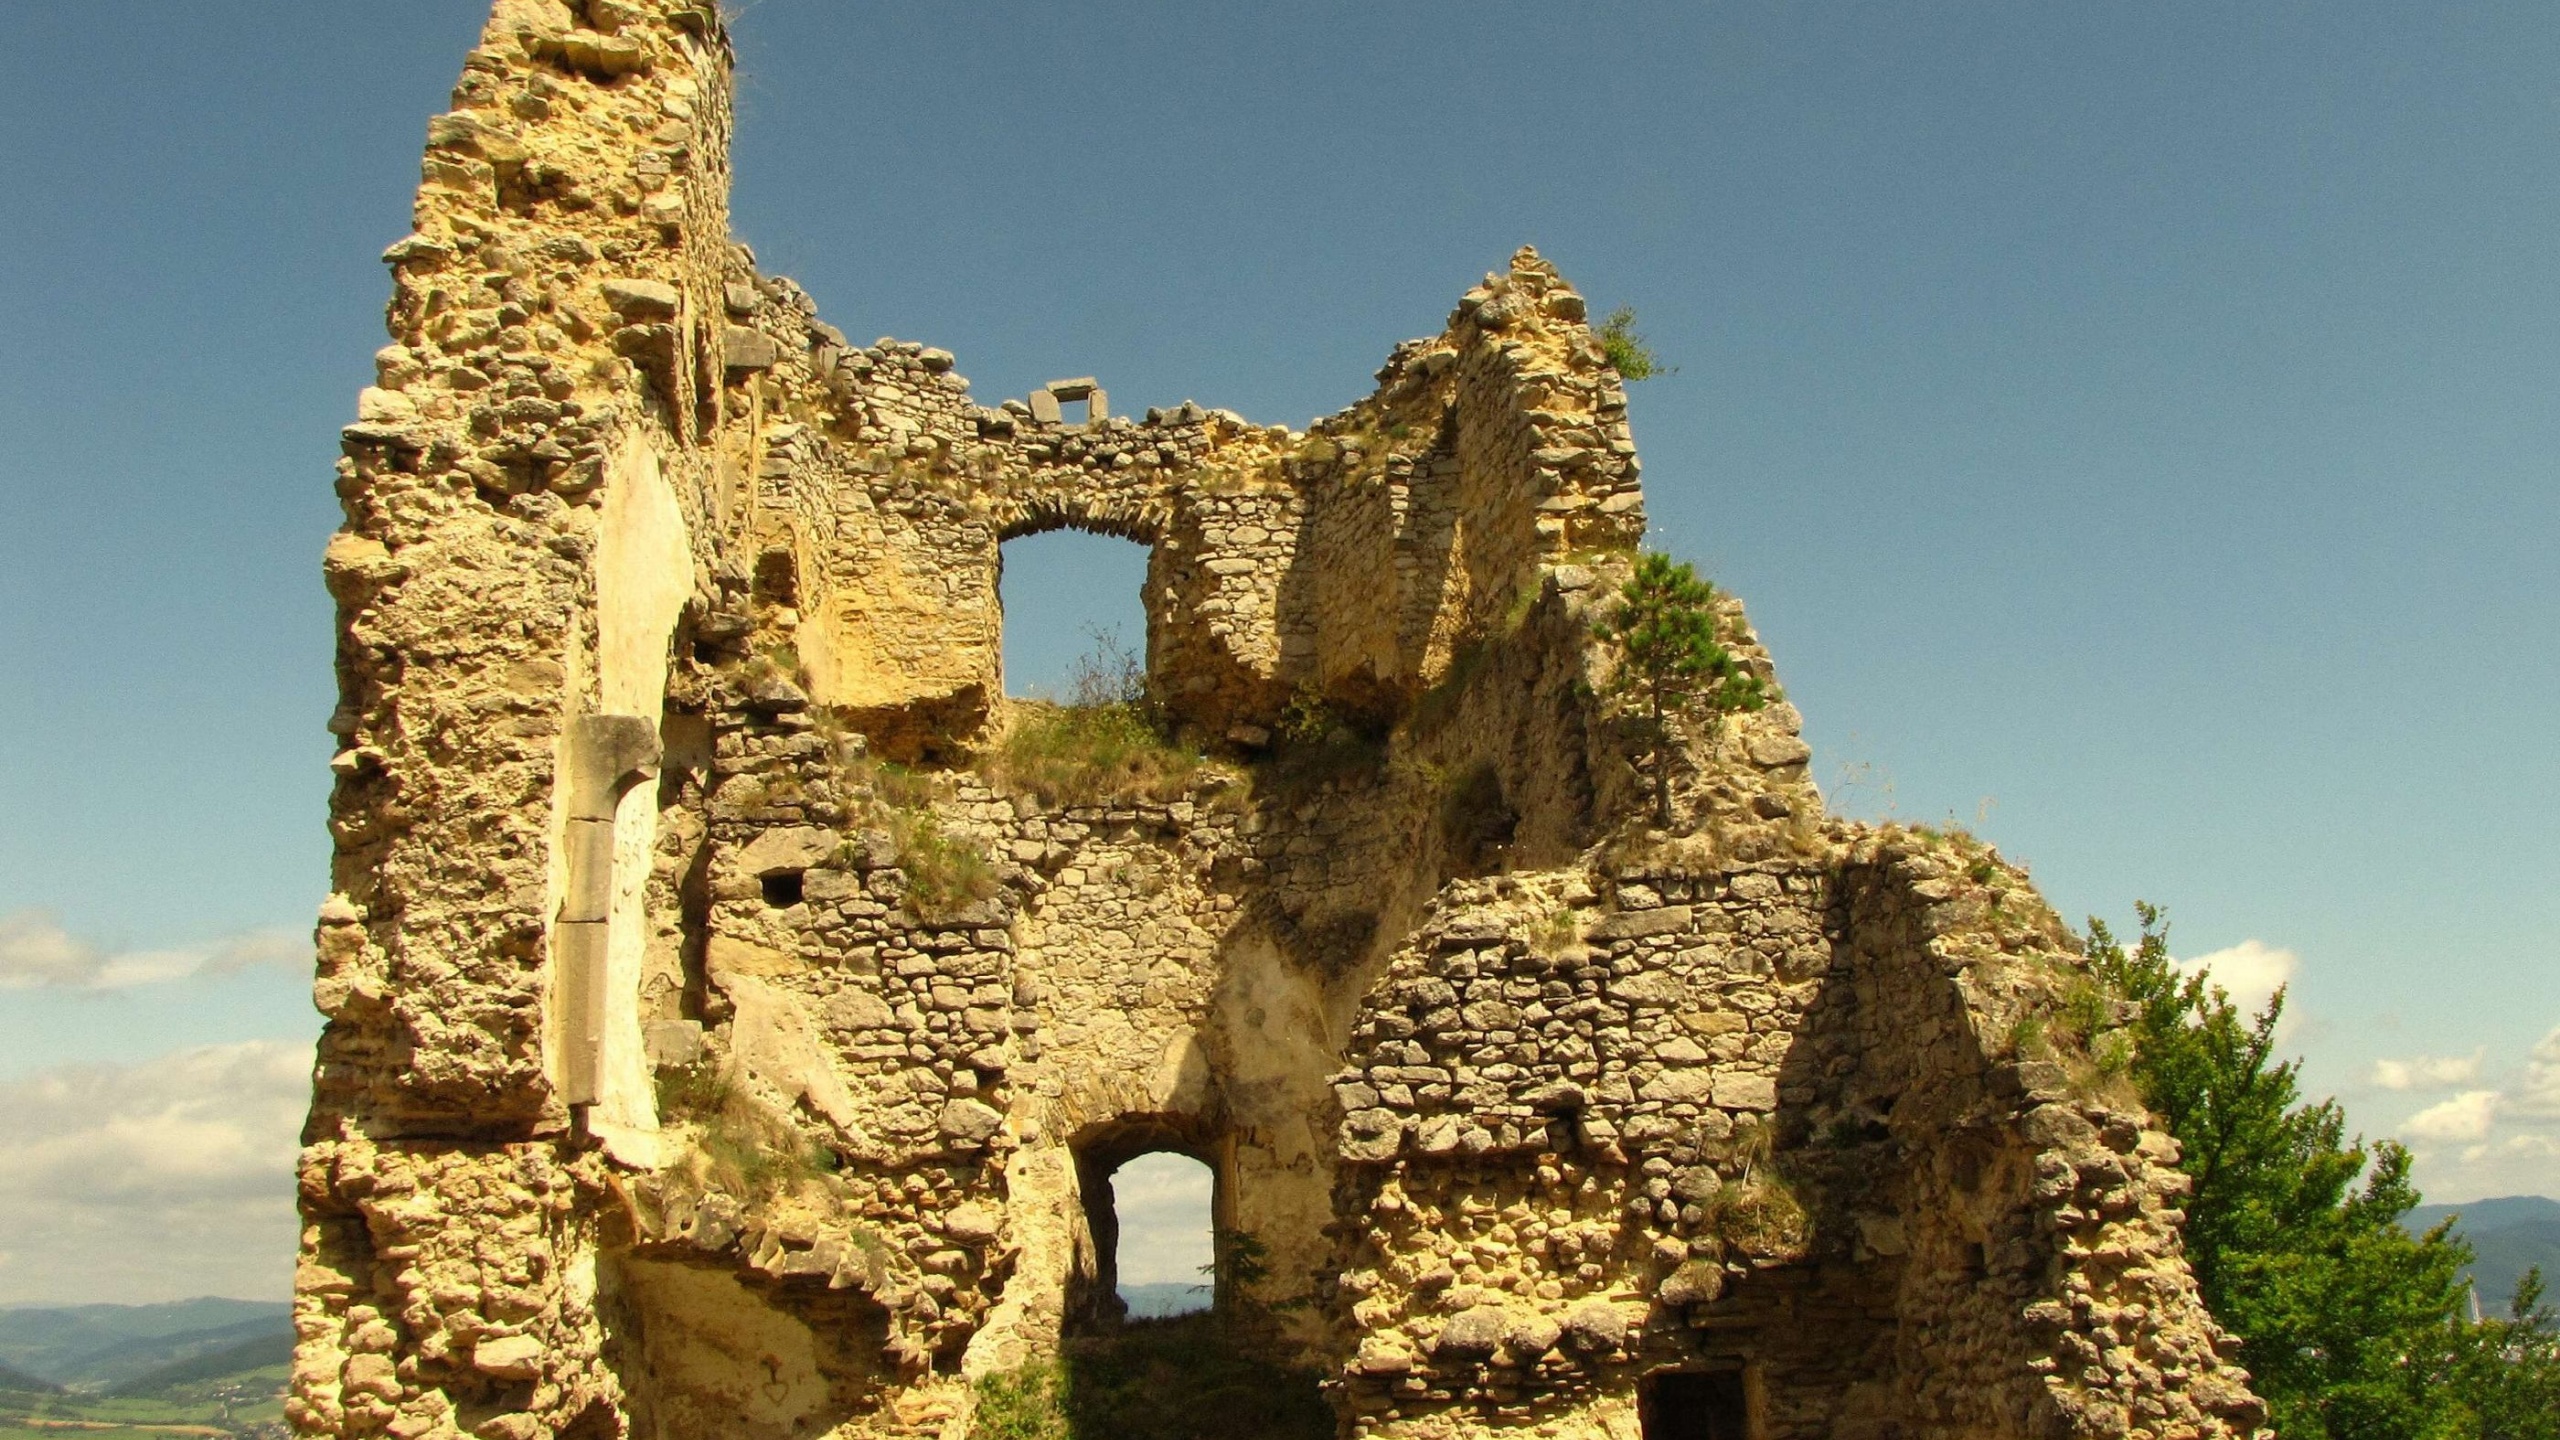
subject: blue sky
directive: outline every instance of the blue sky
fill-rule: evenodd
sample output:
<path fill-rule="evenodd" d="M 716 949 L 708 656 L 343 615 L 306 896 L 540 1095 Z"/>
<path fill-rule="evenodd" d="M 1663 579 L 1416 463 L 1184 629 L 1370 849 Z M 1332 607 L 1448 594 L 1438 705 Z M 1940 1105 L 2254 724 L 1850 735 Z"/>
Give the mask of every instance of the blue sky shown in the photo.
<path fill-rule="evenodd" d="M 762 0 L 743 10 L 735 228 L 845 331 L 946 345 L 987 402 L 1061 375 L 1098 374 L 1122 410 L 1192 399 L 1295 425 L 1352 401 L 1395 341 L 1436 330 L 1458 293 L 1522 242 L 1538 244 L 1602 308 L 1627 302 L 1676 373 L 1634 391 L 1656 537 L 1746 598 L 1808 720 L 1820 779 L 1849 813 L 1964 822 L 2028 862 L 2066 916 L 2169 904 L 2181 955 L 2221 953 L 2235 982 L 2289 975 L 2310 1082 L 2343 1095 L 2358 1127 L 2417 1140 L 2432 1196 L 2560 1190 L 2560 748 L 2560 576 L 2560 35 L 2545 4 L 1809 4 L 896 7 Z M 324 890 L 329 621 L 316 555 L 336 519 L 329 464 L 381 333 L 381 248 L 404 233 L 419 146 L 482 19 L 479 2 L 90 4 L 20 7 L 0 76 L 0 506 L 0 1033 L 0 1086 L 67 1097 L 41 1137 L 0 1133 L 0 1155 L 80 1152 L 85 1102 L 172 1105 L 187 1046 L 255 1059 L 307 1042 L 313 1023 L 290 949 Z M 1133 625 L 1136 551 L 1072 539 L 1009 554 L 1008 599 L 1056 623 L 1013 647 L 1017 679 L 1053 673 L 1089 615 Z M 25 1292 L 25 1246 L 1 1234 L 0 1300 Z"/>

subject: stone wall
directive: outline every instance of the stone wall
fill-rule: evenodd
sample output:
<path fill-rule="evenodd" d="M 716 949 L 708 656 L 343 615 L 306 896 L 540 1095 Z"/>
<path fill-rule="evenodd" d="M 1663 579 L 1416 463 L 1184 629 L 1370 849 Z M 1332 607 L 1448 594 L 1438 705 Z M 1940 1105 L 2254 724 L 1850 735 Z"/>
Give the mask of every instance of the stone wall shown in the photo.
<path fill-rule="evenodd" d="M 2060 1064 L 2018 1058 L 2010 1035 L 2076 967 L 2068 936 L 2015 871 L 1984 852 L 1913 834 L 1871 835 L 1833 824 L 1814 853 L 1702 869 L 1617 868 L 1613 907 L 1574 875 L 1453 888 L 1374 989 L 1337 1082 L 1346 1237 L 1335 1309 L 1358 1344 L 1341 1388 L 1360 1429 L 1436 1435 L 1467 1424 L 1634 1410 L 1637 1377 L 1661 1366 L 1729 1365 L 1749 1378 L 1762 1435 L 2214 1433 L 2258 1414 L 2177 1261 L 2175 1148 L 2133 1104 L 2075 1084 Z"/>
<path fill-rule="evenodd" d="M 1370 398 L 1301 432 L 1195 406 L 1069 421 L 1055 403 L 1087 381 L 981 406 L 947 352 L 892 338 L 856 347 L 726 233 L 729 42 L 707 2 L 502 0 L 429 139 L 413 234 L 392 247 L 391 344 L 347 431 L 325 577 L 340 606 L 333 893 L 321 912 L 315 1001 L 327 1017 L 305 1143 L 291 1422 L 306 1436 L 962 1435 L 974 1379 L 1055 1354 L 1064 1335 L 1115 1322 L 1103 1181 L 1129 1155 L 1176 1148 L 1215 1168 L 1219 1224 L 1256 1241 L 1262 1264 L 1220 1276 L 1220 1301 L 1289 1361 L 1322 1372 L 1347 1434 L 1635 1434 L 1654 1376 L 1696 1375 L 1760 1437 L 2245 1435 L 2259 1413 L 2180 1261 L 2170 1144 L 2100 1078 L 2020 1050 L 2021 1024 L 2085 983 L 2071 941 L 2016 871 L 1966 841 L 1827 821 L 1790 705 L 1682 730 L 1673 827 L 1659 833 L 1591 631 L 1644 528 L 1624 395 L 1570 286 L 1531 250 L 1466 294 L 1441 335 L 1395 347 Z M 999 545 L 1064 526 L 1144 543 L 1148 707 L 1195 757 L 1158 780 L 1053 795 L 989 763 L 1028 714 L 1003 701 Z M 1724 638 L 1765 681 L 1777 675 L 1738 604 L 1721 602 Z"/>

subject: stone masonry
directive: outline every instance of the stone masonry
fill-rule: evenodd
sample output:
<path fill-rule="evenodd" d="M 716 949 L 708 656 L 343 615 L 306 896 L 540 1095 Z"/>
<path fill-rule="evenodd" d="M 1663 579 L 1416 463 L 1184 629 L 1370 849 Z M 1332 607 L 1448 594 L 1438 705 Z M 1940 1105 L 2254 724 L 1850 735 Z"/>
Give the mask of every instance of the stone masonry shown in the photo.
<path fill-rule="evenodd" d="M 345 435 L 325 578 L 338 606 L 333 893 L 319 915 L 316 1002 L 327 1017 L 303 1155 L 292 1423 L 306 1437 L 963 1436 L 975 1379 L 1055 1355 L 1063 1335 L 1111 1321 L 1108 1172 L 1133 1154 L 1171 1148 L 1213 1166 L 1218 1219 L 1265 1258 L 1219 1292 L 1324 1384 L 1346 1436 L 1638 1436 L 1675 1381 L 1751 1437 L 2221 1437 L 2257 1434 L 2262 1412 L 2181 1259 L 2175 1146 L 2087 1061 L 2023 1041 L 2086 980 L 2075 943 L 2014 866 L 1966 838 L 1826 818 L 1790 705 L 1687 727 L 1670 832 L 1660 832 L 1592 630 L 1645 527 L 1625 400 L 1574 291 L 1532 250 L 1464 295 L 1441 335 L 1395 346 L 1370 398 L 1301 432 L 1191 405 L 1120 416 L 1090 376 L 984 406 L 945 351 L 892 339 L 853 345 L 727 233 L 730 43 L 710 0 L 500 0 L 445 113 L 430 122 L 414 232 L 391 247 L 390 343 Z M 1017 717 L 1003 697 L 997 547 L 1065 526 L 1143 543 L 1150 707 L 1206 759 L 1173 791 L 1049 798 L 984 763 Z M 1726 641 L 1775 683 L 1745 615 L 1723 601 Z"/>

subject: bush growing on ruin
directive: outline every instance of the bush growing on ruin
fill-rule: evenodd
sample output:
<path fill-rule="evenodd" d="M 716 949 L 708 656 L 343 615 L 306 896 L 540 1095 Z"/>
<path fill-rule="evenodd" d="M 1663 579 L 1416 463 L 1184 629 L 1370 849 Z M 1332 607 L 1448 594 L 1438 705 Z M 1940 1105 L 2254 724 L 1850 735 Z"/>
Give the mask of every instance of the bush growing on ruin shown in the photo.
<path fill-rule="evenodd" d="M 2274 1059 L 2283 992 L 2249 1018 L 2204 974 L 2181 974 L 2171 959 L 2161 910 L 2141 905 L 2141 936 L 2130 951 L 2093 918 L 2087 947 L 2093 973 L 2131 1006 L 2132 1077 L 2157 1119 L 2182 1145 L 2180 1167 L 2193 1181 L 2185 1228 L 2186 1251 L 2208 1309 L 2244 1342 L 2241 1357 L 2287 1440 L 2404 1440 L 2404 1436 L 2499 1440 L 2560 1435 L 2560 1336 L 2531 1273 L 2502 1321 L 2469 1326 L 2461 1271 L 2472 1256 L 2446 1223 L 2414 1236 L 2400 1222 L 2422 1199 L 2409 1179 L 2410 1155 L 2395 1143 L 2346 1140 L 2344 1113 L 2334 1099 L 2306 1103 L 2299 1091 L 2299 1062 Z"/>
<path fill-rule="evenodd" d="M 1608 363 L 1627 382 L 1638 382 L 1660 375 L 1676 373 L 1676 367 L 1665 367 L 1634 327 L 1636 316 L 1632 307 L 1623 305 L 1612 309 L 1595 332 Z"/>
<path fill-rule="evenodd" d="M 1271 762 L 1262 769 L 1277 794 L 1300 794 L 1336 783 L 1351 783 L 1375 778 L 1386 763 L 1389 748 L 1383 736 L 1364 728 L 1310 684 L 1300 684 L 1274 726 L 1277 742 Z"/>
<path fill-rule="evenodd" d="M 946 920 L 971 904 L 995 895 L 1000 882 L 992 864 L 975 846 L 942 833 L 937 817 L 930 810 L 892 811 L 889 830 L 897 845 L 898 865 L 907 880 L 904 904 L 912 915 L 926 921 Z"/>
<path fill-rule="evenodd" d="M 2072 1093 L 2079 1098 L 2131 1105 L 2142 1103 L 2140 1089 L 2133 1077 L 2134 1043 L 2132 1035 L 2119 1022 L 2118 1007 L 2104 982 L 2074 966 L 2053 976 L 2060 990 L 2049 1007 L 2031 1009 L 2015 1018 L 2006 1035 L 2005 1053 L 2017 1059 L 2054 1062 L 2063 1066 Z"/>
<path fill-rule="evenodd" d="M 1012 702 L 1003 736 L 979 767 L 997 788 L 1033 793 L 1045 803 L 1076 805 L 1173 801 L 1184 797 L 1206 762 L 1199 752 L 1168 738 L 1162 716 L 1148 696 L 1143 658 L 1119 641 L 1116 631 L 1088 629 L 1091 647 L 1071 665 L 1065 705 L 1031 699 Z"/>
<path fill-rule="evenodd" d="M 986 1375 L 976 1383 L 970 1440 L 1068 1440 L 1072 1433 L 1067 1419 L 1064 1374 L 1060 1366 L 1049 1362 L 1034 1362 L 1012 1371 Z"/>
<path fill-rule="evenodd" d="M 1136 707 L 1126 705 L 1064 706 L 1016 701 L 1006 732 L 984 767 L 989 780 L 1001 788 L 1034 793 L 1045 803 L 1077 805 L 1179 800 L 1205 762 L 1200 754 L 1164 738 Z"/>
<path fill-rule="evenodd" d="M 694 1155 L 703 1178 L 730 1193 L 752 1200 L 792 1191 L 804 1181 L 837 1171 L 840 1162 L 835 1152 L 821 1141 L 810 1138 L 788 1121 L 764 1110 L 710 1059 L 660 1070 L 656 1078 L 658 1111 L 666 1120 L 694 1125 Z"/>
<path fill-rule="evenodd" d="M 1691 565 L 1658 552 L 1647 552 L 1620 589 L 1615 606 L 1595 625 L 1596 635 L 1613 649 L 1617 662 L 1609 684 L 1610 698 L 1633 709 L 1631 718 L 1650 759 L 1657 827 L 1669 828 L 1673 821 L 1670 797 L 1671 772 L 1679 747 L 1673 722 L 1683 716 L 1702 713 L 1719 721 L 1724 714 L 1762 709 L 1771 697 L 1768 687 L 1720 642 L 1712 584 L 1699 578 Z"/>
<path fill-rule="evenodd" d="M 1276 731 L 1282 741 L 1295 745 L 1314 745 L 1324 742 L 1340 725 L 1320 690 L 1311 684 L 1302 682 L 1293 693 L 1277 720 Z"/>

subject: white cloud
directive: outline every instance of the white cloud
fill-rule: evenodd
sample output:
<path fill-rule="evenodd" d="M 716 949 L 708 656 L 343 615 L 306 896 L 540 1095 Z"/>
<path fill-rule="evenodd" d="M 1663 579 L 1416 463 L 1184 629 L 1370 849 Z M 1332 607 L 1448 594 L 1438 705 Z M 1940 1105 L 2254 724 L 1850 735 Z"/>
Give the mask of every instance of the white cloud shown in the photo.
<path fill-rule="evenodd" d="M 2382 1059 L 2376 1061 L 2371 1083 L 2384 1090 L 2399 1091 L 2448 1088 L 2477 1080 L 2485 1051 L 2476 1051 L 2469 1057 L 2413 1057 L 2404 1060 Z"/>
<path fill-rule="evenodd" d="M 74 939 L 45 911 L 23 910 L 0 917 L 0 987 L 20 988 L 44 985 L 76 985 L 91 982 L 101 967 L 102 958 L 96 948 Z"/>
<path fill-rule="evenodd" d="M 292 1173 L 310 1082 L 310 1049 L 294 1043 L 255 1041 L 187 1050 L 132 1066 L 66 1065 L 0 1084 L 0 1303 L 24 1301 L 137 1303 L 208 1294 L 280 1299 L 289 1286 L 296 1232 Z"/>
<path fill-rule="evenodd" d="M 1119 1279 L 1125 1283 L 1209 1283 L 1201 1268 L 1212 1261 L 1212 1172 L 1200 1162 L 1169 1153 L 1154 1153 L 1131 1160 L 1112 1176 L 1114 1208 L 1121 1229 L 1117 1258 Z"/>
<path fill-rule="evenodd" d="M 2518 1117 L 2537 1121 L 2560 1122 L 2560 1027 L 2555 1027 L 2530 1052 L 2523 1077 L 2510 1093 L 2510 1109 Z"/>
<path fill-rule="evenodd" d="M 2290 950 L 2272 947 L 2252 937 L 2237 945 L 2173 963 L 2180 974 L 2206 973 L 2213 984 L 2223 989 L 2247 1017 L 2259 1014 L 2278 989 L 2291 983 L 2300 966 L 2299 957 Z"/>
<path fill-rule="evenodd" d="M 2402 1132 L 2413 1140 L 2439 1142 L 2474 1142 L 2486 1139 L 2495 1120 L 2500 1096 L 2495 1090 L 2474 1090 L 2464 1092 L 2417 1113 L 2402 1124 Z"/>
<path fill-rule="evenodd" d="M 0 989 L 119 989 L 204 975 L 221 977 L 255 967 L 306 968 L 313 962 L 308 942 L 280 928 L 251 931 L 208 944 L 140 951 L 113 951 L 69 933 L 49 911 L 26 909 L 0 916 Z"/>
<path fill-rule="evenodd" d="M 2416 1113 L 2397 1128 L 2419 1156 L 2419 1180 L 2430 1199 L 2458 1202 L 2489 1196 L 2525 1193 L 2560 1195 L 2560 1027 L 2536 1043 L 2513 1082 L 2494 1089 L 2470 1089 Z"/>

